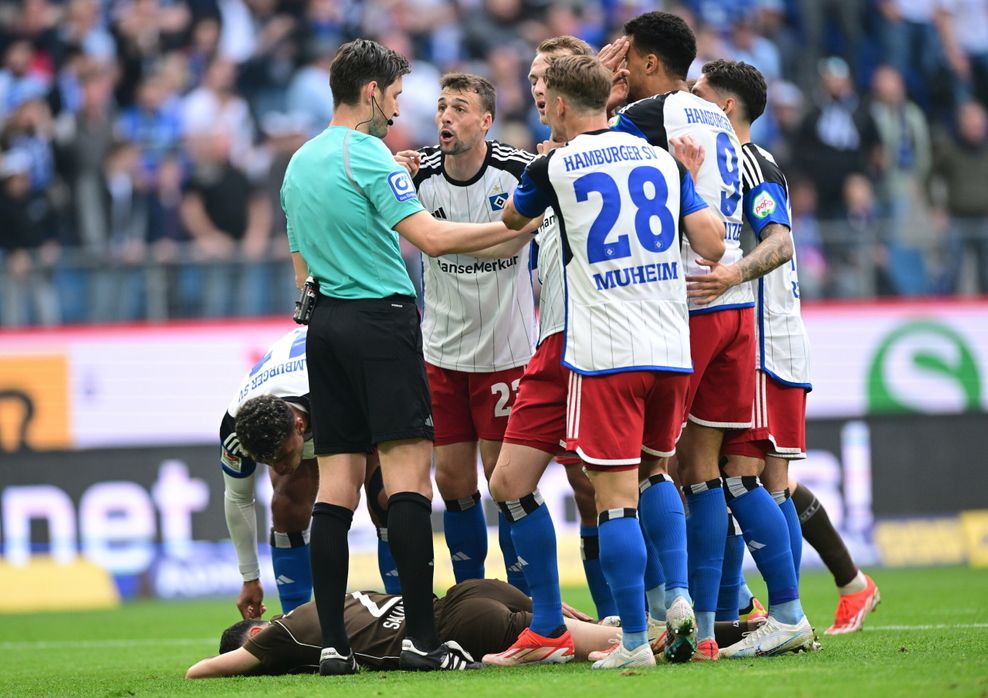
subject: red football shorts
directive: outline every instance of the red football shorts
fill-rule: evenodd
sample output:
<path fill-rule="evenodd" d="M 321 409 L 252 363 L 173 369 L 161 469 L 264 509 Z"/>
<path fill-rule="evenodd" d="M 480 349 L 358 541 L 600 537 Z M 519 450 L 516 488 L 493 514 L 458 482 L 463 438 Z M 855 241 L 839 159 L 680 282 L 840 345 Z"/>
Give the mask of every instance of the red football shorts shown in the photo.
<path fill-rule="evenodd" d="M 519 444 L 554 454 L 563 450 L 566 433 L 566 411 L 567 389 L 570 371 L 561 364 L 563 345 L 563 332 L 549 336 L 539 345 L 521 377 L 517 395 L 503 438 L 503 442 Z"/>
<path fill-rule="evenodd" d="M 752 425 L 752 405 L 754 400 L 755 340 L 752 307 L 718 311 L 690 316 L 690 339 L 693 368 L 687 400 L 686 418 L 703 426 L 727 429 L 742 429 Z"/>
<path fill-rule="evenodd" d="M 475 441 L 482 439 L 496 441 L 502 440 L 517 393 L 524 366 L 496 372 L 482 373 L 470 373 L 447 369 L 426 363 L 426 369 L 430 388 L 435 435 L 434 442 L 436 446 Z"/>
<path fill-rule="evenodd" d="M 631 371 L 601 375 L 587 376 L 571 372 L 567 410 L 567 447 L 579 454 L 587 470 L 629 470 L 638 468 L 643 451 L 651 456 L 666 457 L 673 455 L 682 427 L 682 417 L 689 385 L 689 374 L 652 371 Z"/>
<path fill-rule="evenodd" d="M 807 390 L 801 387 L 785 385 L 776 381 L 759 369 L 755 378 L 756 387 L 754 405 L 754 425 L 747 429 L 727 433 L 721 453 L 728 455 L 737 455 L 763 459 L 768 456 L 792 460 L 805 458 L 805 418 Z"/>

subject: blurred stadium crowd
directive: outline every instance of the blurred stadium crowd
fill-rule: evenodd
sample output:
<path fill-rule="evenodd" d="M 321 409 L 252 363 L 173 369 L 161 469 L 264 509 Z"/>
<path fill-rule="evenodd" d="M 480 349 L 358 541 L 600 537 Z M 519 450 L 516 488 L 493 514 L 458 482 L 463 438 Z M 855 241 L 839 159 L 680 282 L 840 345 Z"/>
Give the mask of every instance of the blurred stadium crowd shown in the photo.
<path fill-rule="evenodd" d="M 294 294 L 278 192 L 287 161 L 300 144 L 323 128 L 333 114 L 327 69 L 339 44 L 357 36 L 373 38 L 414 59 L 401 100 L 401 114 L 386 143 L 394 150 L 435 142 L 434 112 L 440 74 L 455 68 L 484 74 L 498 87 L 494 137 L 529 150 L 545 136 L 528 96 L 527 70 L 536 45 L 546 37 L 572 33 L 599 47 L 621 31 L 623 21 L 645 10 L 678 11 L 696 28 L 699 53 L 693 73 L 707 60 L 723 57 L 753 63 L 770 82 L 770 106 L 752 136 L 776 154 L 790 181 L 803 299 L 988 293 L 988 0 L 688 0 L 684 2 L 629 0 L 365 0 L 0 0 L 0 325 L 8 327 L 191 317 L 218 317 L 288 313 Z"/>

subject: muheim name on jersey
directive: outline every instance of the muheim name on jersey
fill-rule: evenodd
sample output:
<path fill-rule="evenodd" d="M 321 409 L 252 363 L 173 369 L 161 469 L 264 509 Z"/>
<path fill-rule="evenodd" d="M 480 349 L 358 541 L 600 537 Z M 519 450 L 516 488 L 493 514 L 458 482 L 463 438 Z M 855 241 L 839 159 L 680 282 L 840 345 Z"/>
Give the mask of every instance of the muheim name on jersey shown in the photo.
<path fill-rule="evenodd" d="M 261 371 L 254 375 L 250 382 L 241 389 L 239 396 L 239 400 L 243 400 L 250 392 L 256 389 L 271 379 L 281 375 L 306 370 L 306 358 L 300 358 L 287 361 L 283 363 L 272 366 Z"/>
<path fill-rule="evenodd" d="M 733 130 L 729 120 L 724 114 L 709 110 L 686 107 L 684 111 L 688 124 L 703 124 L 716 127 L 729 132 Z"/>
<path fill-rule="evenodd" d="M 567 172 L 579 169 L 622 161 L 638 161 L 655 159 L 655 154 L 651 146 L 621 145 L 573 153 L 562 158 Z"/>
<path fill-rule="evenodd" d="M 519 258 L 517 255 L 512 257 L 487 261 L 479 260 L 469 264 L 454 264 L 445 262 L 441 259 L 436 260 L 439 269 L 445 273 L 464 274 L 473 274 L 486 273 L 504 270 L 517 266 Z"/>
<path fill-rule="evenodd" d="M 593 278 L 597 290 L 601 291 L 625 286 L 660 282 L 670 280 L 678 279 L 678 262 L 665 262 L 653 264 L 633 266 L 615 270 L 609 270 L 605 273 L 594 273 Z"/>

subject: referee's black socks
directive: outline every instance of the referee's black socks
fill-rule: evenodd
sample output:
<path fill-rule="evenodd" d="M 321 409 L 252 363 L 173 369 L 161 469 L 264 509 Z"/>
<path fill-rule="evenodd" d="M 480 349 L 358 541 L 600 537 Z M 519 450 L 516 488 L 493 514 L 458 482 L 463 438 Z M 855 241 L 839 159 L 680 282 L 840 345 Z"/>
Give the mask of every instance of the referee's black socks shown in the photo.
<path fill-rule="evenodd" d="M 401 585 L 406 616 L 406 637 L 412 640 L 417 650 L 429 652 L 439 647 L 433 612 L 433 537 L 431 522 L 432 503 L 420 494 L 413 492 L 399 492 L 390 496 L 388 503 L 388 540 L 396 564 Z"/>
<path fill-rule="evenodd" d="M 345 507 L 317 501 L 313 507 L 309 546 L 314 596 L 321 628 L 324 647 L 331 647 L 344 656 L 350 655 L 350 648 L 344 625 L 344 604 L 348 578 L 349 553 L 347 536 L 352 522 L 353 512 Z"/>

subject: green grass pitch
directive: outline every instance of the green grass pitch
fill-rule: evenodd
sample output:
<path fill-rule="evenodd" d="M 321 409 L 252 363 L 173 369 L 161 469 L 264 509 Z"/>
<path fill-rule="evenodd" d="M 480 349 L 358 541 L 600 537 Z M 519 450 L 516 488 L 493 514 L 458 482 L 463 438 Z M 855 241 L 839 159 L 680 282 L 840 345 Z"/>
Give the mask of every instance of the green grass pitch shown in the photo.
<path fill-rule="evenodd" d="M 519 696 L 634 698 L 666 696 L 854 696 L 988 696 L 988 569 L 880 570 L 874 574 L 884 599 L 862 633 L 834 638 L 821 635 L 831 620 L 837 596 L 829 576 L 822 573 L 805 573 L 802 583 L 804 605 L 823 642 L 823 650 L 816 654 L 693 665 L 661 665 L 655 669 L 596 673 L 585 664 L 438 675 L 366 672 L 352 677 L 287 676 L 185 681 L 183 671 L 196 660 L 215 652 L 220 630 L 236 618 L 232 599 L 197 602 L 135 602 L 115 611 L 0 616 L 0 696 L 129 696 L 220 695 L 310 696 L 314 694 L 389 698 L 454 696 L 512 698 Z M 583 609 L 591 608 L 587 591 L 567 588 L 564 599 Z M 764 599 L 760 580 L 753 580 L 753 589 Z"/>

